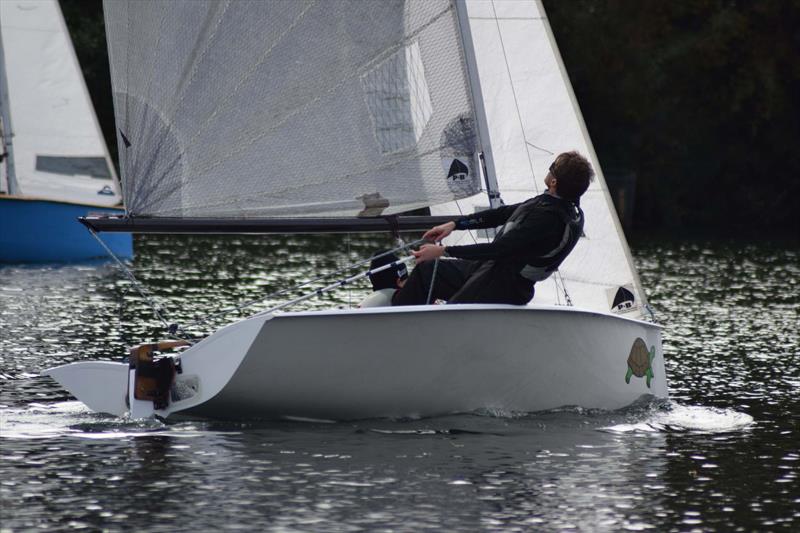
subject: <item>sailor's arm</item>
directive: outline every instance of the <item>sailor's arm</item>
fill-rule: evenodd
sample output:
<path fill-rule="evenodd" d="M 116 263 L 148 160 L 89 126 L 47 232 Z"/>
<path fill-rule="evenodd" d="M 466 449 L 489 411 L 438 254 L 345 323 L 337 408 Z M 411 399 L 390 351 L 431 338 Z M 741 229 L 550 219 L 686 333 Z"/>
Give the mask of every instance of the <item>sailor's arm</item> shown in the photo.
<path fill-rule="evenodd" d="M 461 217 L 455 221 L 455 229 L 461 230 L 474 229 L 484 229 L 493 228 L 504 224 L 517 208 L 521 204 L 504 205 L 493 209 L 489 209 Z"/>
<path fill-rule="evenodd" d="M 548 213 L 535 213 L 526 217 L 521 222 L 492 242 L 459 246 L 446 246 L 424 245 L 418 252 L 413 252 L 418 262 L 430 261 L 444 255 L 467 260 L 493 260 L 507 258 L 521 254 L 545 252 L 557 244 L 564 227 L 559 234 L 559 220 Z"/>
<path fill-rule="evenodd" d="M 482 229 L 493 228 L 504 224 L 518 206 L 519 204 L 503 206 L 478 212 L 470 215 L 463 216 L 455 220 L 436 226 L 425 233 L 423 238 L 432 242 L 439 242 L 449 235 L 453 230 Z"/>

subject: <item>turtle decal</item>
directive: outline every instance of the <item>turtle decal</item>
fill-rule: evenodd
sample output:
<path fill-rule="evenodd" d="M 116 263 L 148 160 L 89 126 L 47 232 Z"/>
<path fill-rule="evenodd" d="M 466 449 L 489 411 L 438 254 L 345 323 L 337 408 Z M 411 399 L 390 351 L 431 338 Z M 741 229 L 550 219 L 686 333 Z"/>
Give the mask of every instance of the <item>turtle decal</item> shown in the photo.
<path fill-rule="evenodd" d="M 634 375 L 641 378 L 646 376 L 646 384 L 649 389 L 651 382 L 654 376 L 651 365 L 655 357 L 655 346 L 651 346 L 649 352 L 643 339 L 637 337 L 634 342 L 630 351 L 627 361 L 628 370 L 625 376 L 626 383 L 630 383 L 631 376 Z"/>

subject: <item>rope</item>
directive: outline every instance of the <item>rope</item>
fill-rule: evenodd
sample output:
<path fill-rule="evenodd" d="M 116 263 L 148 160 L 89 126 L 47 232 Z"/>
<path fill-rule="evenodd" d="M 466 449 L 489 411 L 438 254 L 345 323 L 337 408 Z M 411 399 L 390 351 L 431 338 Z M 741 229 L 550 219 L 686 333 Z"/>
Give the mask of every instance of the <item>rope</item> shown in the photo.
<path fill-rule="evenodd" d="M 573 305 L 562 276 L 561 275 L 559 270 L 554 271 L 554 282 L 556 279 L 560 280 L 562 290 L 565 297 L 566 305 L 572 307 Z M 558 283 L 556 280 L 556 287 L 558 292 Z"/>
<path fill-rule="evenodd" d="M 427 242 L 424 238 L 410 243 L 404 244 L 395 248 L 361 261 L 357 262 L 335 271 L 304 282 L 299 285 L 286 288 L 257 299 L 252 300 L 244 303 L 206 316 L 188 324 L 187 328 L 206 323 L 211 319 L 220 317 L 235 312 L 240 311 L 255 304 L 281 296 L 285 294 L 318 282 L 335 275 L 341 274 L 345 272 L 369 263 L 374 260 L 417 245 Z"/>
<path fill-rule="evenodd" d="M 435 258 L 432 276 L 430 282 L 429 289 L 426 301 L 426 305 L 431 303 L 431 299 L 436 278 L 437 271 L 439 262 L 439 258 Z"/>
<path fill-rule="evenodd" d="M 280 290 L 263 297 L 205 316 L 190 323 L 184 328 L 175 323 L 171 323 L 167 320 L 165 309 L 146 289 L 136 278 L 132 272 L 100 238 L 93 229 L 88 228 L 92 235 L 115 261 L 120 269 L 151 307 L 155 315 L 162 323 L 170 334 L 177 335 L 191 343 L 191 337 L 184 329 L 208 322 L 211 318 L 215 318 L 239 311 L 258 303 L 265 301 L 320 281 L 327 278 L 369 263 L 374 260 L 417 245 L 427 242 L 424 238 L 397 247 L 340 269 L 305 282 L 299 285 Z M 412 255 L 382 266 L 370 271 L 346 278 L 335 283 L 269 309 L 258 314 L 268 313 L 299 302 L 362 278 L 400 264 L 413 259 Z"/>
<path fill-rule="evenodd" d="M 338 281 L 330 285 L 313 291 L 294 299 L 277 305 L 273 307 L 258 313 L 254 316 L 259 316 L 272 313 L 277 310 L 282 309 L 311 298 L 315 296 L 319 296 L 331 290 L 348 284 L 363 278 L 400 265 L 406 262 L 415 259 L 413 255 L 398 259 L 398 260 L 365 272 L 360 273 Z"/>
<path fill-rule="evenodd" d="M 348 261 L 351 256 L 351 233 L 347 233 L 347 253 Z M 352 310 L 352 289 L 348 286 L 348 308 Z"/>
<path fill-rule="evenodd" d="M 132 271 L 125 265 L 97 234 L 93 229 L 89 228 L 90 233 L 105 250 L 115 261 L 120 269 L 126 276 L 140 294 L 151 307 L 155 316 L 159 319 L 170 334 L 176 335 L 190 342 L 190 337 L 181 327 L 174 323 L 170 323 L 167 319 L 166 314 L 166 310 L 147 290 L 136 278 Z"/>

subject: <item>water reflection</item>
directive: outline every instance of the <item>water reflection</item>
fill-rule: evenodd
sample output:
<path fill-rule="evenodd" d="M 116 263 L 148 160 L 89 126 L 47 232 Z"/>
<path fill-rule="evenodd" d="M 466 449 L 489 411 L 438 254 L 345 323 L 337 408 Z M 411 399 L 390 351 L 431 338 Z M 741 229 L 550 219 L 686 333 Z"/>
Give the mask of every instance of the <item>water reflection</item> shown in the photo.
<path fill-rule="evenodd" d="M 147 529 L 156 531 L 230 529 L 342 531 L 347 530 L 556 530 L 759 530 L 796 529 L 800 518 L 800 458 L 796 439 L 800 408 L 798 252 L 760 246 L 682 244 L 641 246 L 636 253 L 646 285 L 663 324 L 672 402 L 643 404 L 615 413 L 575 410 L 508 416 L 496 413 L 412 421 L 383 420 L 333 424 L 287 422 L 235 423 L 209 421 L 134 422 L 91 413 L 38 371 L 54 364 L 86 359 L 119 359 L 129 344 L 162 335 L 161 325 L 127 281 L 108 264 L 0 268 L 0 523 L 11 529 Z M 392 245 L 387 239 L 335 237 L 137 237 L 136 274 L 179 322 L 300 283 Z M 369 291 L 364 285 L 302 304 L 301 308 L 346 306 Z"/>

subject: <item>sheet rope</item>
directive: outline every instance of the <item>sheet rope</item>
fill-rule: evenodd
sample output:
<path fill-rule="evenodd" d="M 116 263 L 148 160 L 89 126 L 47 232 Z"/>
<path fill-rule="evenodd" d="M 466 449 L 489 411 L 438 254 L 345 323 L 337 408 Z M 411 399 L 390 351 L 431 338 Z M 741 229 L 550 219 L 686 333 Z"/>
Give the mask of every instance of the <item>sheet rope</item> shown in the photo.
<path fill-rule="evenodd" d="M 343 274 L 351 270 L 368 264 L 375 260 L 427 242 L 426 238 L 403 244 L 394 248 L 304 282 L 214 313 L 209 314 L 183 326 L 168 320 L 165 307 L 141 284 L 127 265 L 115 255 L 91 227 L 89 231 L 105 250 L 152 309 L 154 314 L 170 334 L 178 336 L 188 342 L 193 342 L 193 337 L 187 333 L 186 329 L 207 323 L 212 319 L 221 317 L 235 312 L 239 312 L 258 303 L 264 302 L 319 282 L 327 278 Z M 387 264 L 340 280 L 334 283 L 306 294 L 257 313 L 258 315 L 265 314 L 275 311 L 324 293 L 362 278 L 396 266 L 412 259 L 412 255 Z"/>

